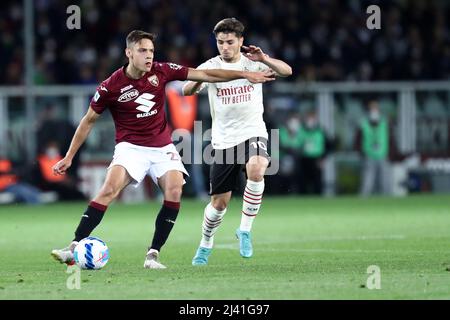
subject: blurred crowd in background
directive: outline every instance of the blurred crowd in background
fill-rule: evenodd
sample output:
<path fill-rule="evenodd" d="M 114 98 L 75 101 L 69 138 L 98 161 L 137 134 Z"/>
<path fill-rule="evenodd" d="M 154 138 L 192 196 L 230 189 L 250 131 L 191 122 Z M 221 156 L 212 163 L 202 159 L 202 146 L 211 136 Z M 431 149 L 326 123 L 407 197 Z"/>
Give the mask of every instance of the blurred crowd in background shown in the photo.
<path fill-rule="evenodd" d="M 294 75 L 285 81 L 397 80 L 415 80 L 450 79 L 450 36 L 449 1 L 399 0 L 395 1 L 367 0 L 314 0 L 296 1 L 276 0 L 220 1 L 198 0 L 106 0 L 102 1 L 86 0 L 35 0 L 35 84 L 94 84 L 104 79 L 123 62 L 124 39 L 130 30 L 137 28 L 158 34 L 156 49 L 156 60 L 174 62 L 193 67 L 216 54 L 215 40 L 211 32 L 216 22 L 225 17 L 236 17 L 246 25 L 245 43 L 258 45 L 267 53 L 284 60 L 293 66 Z M 6 0 L 0 4 L 0 67 L 5 73 L 0 79 L 0 84 L 20 84 L 24 82 L 24 40 L 21 31 L 24 17 L 22 1 Z M 80 5 L 82 15 L 81 29 L 68 32 L 65 23 L 68 16 L 65 9 L 72 4 Z M 369 30 L 366 26 L 367 15 L 366 8 L 374 3 L 381 7 L 382 30 Z"/>

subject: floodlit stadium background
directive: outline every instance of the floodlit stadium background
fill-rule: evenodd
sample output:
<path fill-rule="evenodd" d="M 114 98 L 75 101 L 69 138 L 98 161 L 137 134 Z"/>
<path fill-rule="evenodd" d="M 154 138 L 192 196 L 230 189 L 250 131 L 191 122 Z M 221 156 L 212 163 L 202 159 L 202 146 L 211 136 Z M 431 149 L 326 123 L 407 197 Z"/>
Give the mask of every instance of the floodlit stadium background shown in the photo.
<path fill-rule="evenodd" d="M 316 110 L 322 127 L 333 142 L 333 147 L 323 163 L 323 195 L 332 196 L 359 193 L 362 164 L 360 154 L 355 146 L 356 132 L 369 100 L 376 98 L 383 113 L 389 120 L 392 146 L 389 156 L 390 162 L 384 173 L 387 182 L 382 191 L 388 195 L 401 196 L 416 192 L 446 192 L 450 190 L 449 131 L 450 103 L 450 57 L 449 6 L 446 1 L 266 1 L 262 0 L 236 1 L 166 1 L 150 0 L 128 1 L 55 1 L 51 0 L 19 1 L 2 1 L 0 13 L 0 70 L 0 153 L 12 160 L 24 181 L 35 183 L 30 172 L 45 144 L 56 136 L 54 131 L 45 127 L 46 121 L 57 119 L 65 132 L 58 133 L 60 152 L 64 154 L 71 137 L 70 125 L 76 126 L 86 110 L 97 84 L 126 61 L 123 53 L 125 35 L 134 28 L 157 33 L 155 60 L 173 62 L 194 67 L 218 53 L 211 30 L 217 21 L 225 17 L 236 17 L 246 25 L 245 44 L 257 44 L 268 54 L 288 62 L 293 68 L 293 76 L 265 85 L 265 118 L 269 129 L 280 129 L 295 112 L 302 117 L 310 110 Z M 100 187 L 114 147 L 114 125 L 106 112 L 96 125 L 80 154 L 77 166 L 78 188 L 90 198 Z M 267 179 L 267 194 L 296 194 L 300 192 L 298 185 L 286 178 L 294 174 L 295 164 L 281 154 L 279 160 L 281 169 L 278 175 Z M 155 189 L 149 181 L 140 190 L 125 190 L 122 201 L 139 201 L 157 196 Z M 195 172 L 203 172 L 200 184 L 187 181 L 185 196 L 195 196 L 197 190 L 208 190 L 208 168 L 205 164 Z M 196 120 L 201 121 L 203 131 L 210 127 L 210 117 L 206 94 L 198 99 Z M 373 3 L 381 8 L 381 29 L 368 30 L 366 22 L 370 15 L 365 10 Z M 81 28 L 69 30 L 66 23 L 72 12 L 65 12 L 70 5 L 78 5 L 81 11 Z"/>

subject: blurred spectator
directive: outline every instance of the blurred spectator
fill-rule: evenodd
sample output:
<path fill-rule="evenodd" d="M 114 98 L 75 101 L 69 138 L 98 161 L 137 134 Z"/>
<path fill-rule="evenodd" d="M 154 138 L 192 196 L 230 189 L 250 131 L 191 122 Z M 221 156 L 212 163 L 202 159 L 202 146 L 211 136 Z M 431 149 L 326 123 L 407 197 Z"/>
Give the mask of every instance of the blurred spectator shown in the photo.
<path fill-rule="evenodd" d="M 368 196 L 376 191 L 377 182 L 380 191 L 386 195 L 388 192 L 388 173 L 386 172 L 389 162 L 389 155 L 391 140 L 388 120 L 381 115 L 379 106 L 377 100 L 371 100 L 368 104 L 368 116 L 362 119 L 356 140 L 357 147 L 363 158 L 362 183 L 360 192 L 362 196 Z"/>
<path fill-rule="evenodd" d="M 81 30 L 69 30 L 61 27 L 61 22 L 67 19 L 66 9 L 74 1 L 66 0 L 35 1 L 35 53 L 39 71 L 38 80 L 58 84 L 89 83 L 101 81 L 109 68 L 123 62 L 121 53 L 125 47 L 120 41 L 128 31 L 138 28 L 159 34 L 155 44 L 158 48 L 157 61 L 172 61 L 194 67 L 211 57 L 215 51 L 215 41 L 210 31 L 214 24 L 225 16 L 233 16 L 246 23 L 245 42 L 260 46 L 265 52 L 274 55 L 296 67 L 295 74 L 284 81 L 397 80 L 434 80 L 450 78 L 449 52 L 450 40 L 449 1 L 357 0 L 298 1 L 294 0 L 203 1 L 197 0 L 144 0 L 134 1 L 118 0 L 103 2 L 86 0 L 78 1 L 83 15 Z M 0 67 L 7 77 L 1 83 L 15 84 L 23 82 L 23 39 L 16 35 L 16 30 L 21 30 L 23 23 L 23 2 L 4 0 L 0 12 L 0 55 L 5 58 L 0 60 Z M 366 8 L 374 3 L 381 7 L 381 30 L 369 30 L 366 26 L 367 15 Z"/>
<path fill-rule="evenodd" d="M 78 190 L 75 180 L 69 175 L 54 175 L 52 168 L 56 163 L 62 159 L 59 151 L 58 144 L 54 141 L 49 141 L 46 145 L 42 152 L 38 156 L 37 167 L 34 173 L 37 185 L 44 190 L 49 191 L 53 191 L 57 193 L 59 197 L 59 200 L 86 200 L 86 196 Z"/>
<path fill-rule="evenodd" d="M 24 83 L 24 50 L 23 37 L 18 34 L 18 30 L 22 30 L 24 22 L 23 19 L 23 9 L 21 3 L 13 0 L 5 0 L 7 1 L 2 1 L 0 13 L 0 58 L 0 70 L 2 70 L 2 76 L 0 76 L 0 85 L 16 85 Z"/>
<path fill-rule="evenodd" d="M 323 128 L 320 127 L 317 115 L 315 111 L 308 111 L 305 117 L 304 124 L 300 130 L 301 142 L 301 149 L 300 170 L 301 174 L 300 185 L 300 192 L 304 194 L 310 194 L 321 195 L 323 190 L 322 174 L 325 158 L 331 150 L 331 141 L 327 136 Z"/>
<path fill-rule="evenodd" d="M 190 148 L 190 150 L 183 150 L 179 153 L 184 159 L 186 151 L 190 154 L 190 158 L 188 157 L 183 161 L 190 175 L 189 179 L 192 183 L 190 186 L 195 197 L 203 201 L 209 201 L 209 196 L 205 188 L 205 179 L 203 173 L 202 164 L 195 164 L 194 162 L 196 149 L 194 147 L 194 143 L 198 143 L 202 144 L 203 140 L 201 135 L 199 140 L 194 142 L 194 122 L 197 118 L 198 98 L 196 95 L 186 96 L 182 96 L 182 85 L 185 83 L 180 81 L 175 81 L 166 86 L 166 91 L 168 106 L 168 118 L 173 130 L 181 129 L 184 130 L 183 137 L 181 142 L 183 146 Z M 202 159 L 202 152 L 197 156 L 200 156 L 199 160 Z M 199 150 L 200 151 L 204 150 L 201 146 Z"/>

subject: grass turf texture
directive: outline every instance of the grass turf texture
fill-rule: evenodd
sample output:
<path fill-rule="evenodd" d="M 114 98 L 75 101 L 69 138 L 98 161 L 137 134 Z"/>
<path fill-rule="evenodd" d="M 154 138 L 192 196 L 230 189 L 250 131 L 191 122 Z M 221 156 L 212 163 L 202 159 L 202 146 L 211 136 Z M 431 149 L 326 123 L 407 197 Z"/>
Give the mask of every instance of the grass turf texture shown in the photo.
<path fill-rule="evenodd" d="M 233 198 L 221 228 L 216 235 L 215 246 L 207 267 L 191 267 L 191 260 L 199 243 L 204 203 L 188 200 L 183 201 L 180 215 L 169 239 L 161 254 L 161 262 L 169 267 L 165 270 L 148 270 L 143 268 L 144 257 L 153 232 L 155 216 L 161 206 L 156 202 L 141 204 L 113 204 L 108 210 L 107 215 L 92 235 L 102 238 L 109 246 L 111 258 L 104 269 L 96 271 L 81 271 L 81 290 L 68 290 L 65 284 L 69 276 L 66 266 L 51 259 L 50 250 L 68 245 L 85 207 L 84 203 L 57 204 L 44 206 L 0 206 L 0 299 L 274 299 L 450 299 L 450 293 L 450 218 L 450 196 L 437 196 L 416 196 L 400 199 L 378 198 L 363 199 L 355 198 L 265 198 L 253 230 L 254 256 L 250 259 L 241 258 L 234 232 L 240 221 L 241 199 Z M 381 268 L 381 290 L 370 290 L 365 286 L 369 276 L 367 269 L 372 264 Z"/>

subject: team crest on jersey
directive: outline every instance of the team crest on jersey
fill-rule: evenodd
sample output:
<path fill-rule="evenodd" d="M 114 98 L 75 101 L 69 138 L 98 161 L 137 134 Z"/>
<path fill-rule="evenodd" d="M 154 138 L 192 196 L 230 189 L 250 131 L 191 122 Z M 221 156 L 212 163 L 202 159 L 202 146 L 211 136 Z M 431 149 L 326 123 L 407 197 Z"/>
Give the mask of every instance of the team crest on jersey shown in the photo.
<path fill-rule="evenodd" d="M 128 91 L 124 93 L 119 97 L 117 101 L 120 102 L 127 102 L 133 99 L 139 95 L 139 91 L 137 89 L 133 89 L 133 90 Z"/>
<path fill-rule="evenodd" d="M 150 76 L 152 77 L 148 77 L 148 81 L 154 86 L 157 87 L 159 85 L 159 81 L 157 76 L 155 75 Z"/>
<path fill-rule="evenodd" d="M 180 65 L 173 63 L 167 63 L 170 68 L 176 70 L 178 70 L 182 68 Z"/>

